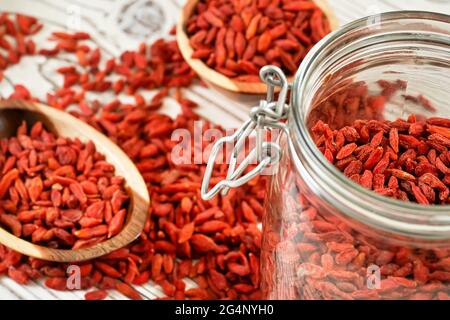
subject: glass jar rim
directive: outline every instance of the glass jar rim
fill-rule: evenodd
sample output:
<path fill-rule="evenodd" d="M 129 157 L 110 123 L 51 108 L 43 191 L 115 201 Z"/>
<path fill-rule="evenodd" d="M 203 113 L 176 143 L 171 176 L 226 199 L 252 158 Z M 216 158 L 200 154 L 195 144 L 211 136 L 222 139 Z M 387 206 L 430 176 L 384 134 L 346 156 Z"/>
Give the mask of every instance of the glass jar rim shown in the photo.
<path fill-rule="evenodd" d="M 305 102 L 305 88 L 308 78 L 312 74 L 311 66 L 317 59 L 322 58 L 324 49 L 340 39 L 349 32 L 370 26 L 369 22 L 377 18 L 380 23 L 394 21 L 411 20 L 436 21 L 450 25 L 450 15 L 423 11 L 393 11 L 369 17 L 365 17 L 345 25 L 321 40 L 307 55 L 300 66 L 295 76 L 292 88 L 291 111 L 290 121 L 295 123 L 290 126 L 290 148 L 291 156 L 297 157 L 300 153 L 302 158 L 312 164 L 308 174 L 312 175 L 314 179 L 318 179 L 330 189 L 322 191 L 322 196 L 329 199 L 348 199 L 352 204 L 335 202 L 331 204 L 347 215 L 363 223 L 385 231 L 392 232 L 403 235 L 429 239 L 450 239 L 450 205 L 431 205 L 427 206 L 386 197 L 365 188 L 347 178 L 333 165 L 327 160 L 316 146 L 310 134 L 306 124 L 306 115 L 300 108 Z M 450 36 L 444 45 L 450 47 Z"/>

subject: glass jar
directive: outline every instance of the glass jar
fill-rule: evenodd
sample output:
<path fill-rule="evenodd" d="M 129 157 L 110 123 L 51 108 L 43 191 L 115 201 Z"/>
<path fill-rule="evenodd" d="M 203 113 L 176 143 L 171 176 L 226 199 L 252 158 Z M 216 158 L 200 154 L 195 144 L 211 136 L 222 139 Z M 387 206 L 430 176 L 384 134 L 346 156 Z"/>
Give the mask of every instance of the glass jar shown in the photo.
<path fill-rule="evenodd" d="M 262 292 L 267 299 L 450 299 L 450 205 L 425 205 L 389 198 L 367 189 L 347 177 L 326 158 L 317 146 L 318 142 L 311 129 L 320 119 L 332 129 L 339 129 L 352 124 L 356 120 L 386 120 L 407 119 L 413 113 L 417 119 L 433 117 L 450 118 L 450 16 L 417 11 L 413 12 L 392 12 L 355 21 L 328 36 L 315 46 L 302 63 L 290 88 L 291 93 L 284 133 L 277 140 L 280 151 L 275 173 L 271 176 L 263 221 L 263 236 L 261 258 Z M 249 179 L 251 175 L 233 183 L 225 184 L 232 187 Z M 231 173 L 227 177 L 236 179 L 239 175 Z"/>

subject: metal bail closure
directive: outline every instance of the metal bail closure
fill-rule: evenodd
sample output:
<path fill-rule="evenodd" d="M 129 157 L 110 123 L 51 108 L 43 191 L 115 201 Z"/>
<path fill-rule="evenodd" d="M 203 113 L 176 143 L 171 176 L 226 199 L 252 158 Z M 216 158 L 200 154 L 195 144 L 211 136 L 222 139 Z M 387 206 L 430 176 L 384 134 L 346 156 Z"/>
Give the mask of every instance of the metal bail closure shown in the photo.
<path fill-rule="evenodd" d="M 266 100 L 261 100 L 258 106 L 252 108 L 250 114 L 250 119 L 245 122 L 233 135 L 221 138 L 213 146 L 207 164 L 201 187 L 201 195 L 204 200 L 208 200 L 212 198 L 219 192 L 223 195 L 227 194 L 229 188 L 237 188 L 263 172 L 263 170 L 269 166 L 277 164 L 281 157 L 282 150 L 277 143 L 265 141 L 265 134 L 266 130 L 279 129 L 286 131 L 285 124 L 279 121 L 286 119 L 288 111 L 288 105 L 286 101 L 290 85 L 281 69 L 275 66 L 264 66 L 260 71 L 260 78 L 268 85 Z M 228 160 L 227 158 L 228 169 L 226 178 L 220 181 L 208 191 L 211 180 L 215 162 L 218 155 L 223 155 L 221 151 L 225 150 L 226 144 L 234 143 L 234 147 Z M 238 159 L 244 151 L 247 139 L 256 132 L 255 148 L 248 153 L 242 161 L 238 164 Z M 273 99 L 276 86 L 280 88 L 277 102 Z M 256 164 L 254 168 L 243 175 L 244 171 L 252 164 Z"/>

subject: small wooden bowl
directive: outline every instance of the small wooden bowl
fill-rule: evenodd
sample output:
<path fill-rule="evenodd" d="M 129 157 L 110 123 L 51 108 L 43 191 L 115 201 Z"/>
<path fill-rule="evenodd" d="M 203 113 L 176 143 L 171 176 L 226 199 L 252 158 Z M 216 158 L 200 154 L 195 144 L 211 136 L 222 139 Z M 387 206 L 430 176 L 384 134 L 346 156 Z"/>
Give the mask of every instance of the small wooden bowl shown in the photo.
<path fill-rule="evenodd" d="M 26 255 L 44 260 L 63 262 L 78 262 L 98 257 L 125 246 L 138 237 L 144 226 L 147 217 L 150 200 L 145 182 L 134 164 L 122 150 L 108 138 L 90 126 L 67 113 L 39 103 L 16 100 L 5 100 L 0 102 L 0 137 L 10 136 L 24 119 L 29 125 L 37 121 L 42 121 L 46 128 L 58 136 L 63 136 L 69 138 L 78 138 L 84 142 L 92 139 L 98 151 L 104 154 L 108 162 L 114 165 L 116 174 L 125 177 L 126 185 L 130 198 L 127 220 L 119 234 L 105 241 L 90 247 L 73 250 L 54 249 L 40 246 L 19 238 L 0 227 L 0 242 L 10 248 Z"/>
<path fill-rule="evenodd" d="M 207 65 L 200 59 L 195 59 L 191 58 L 194 49 L 190 46 L 189 39 L 185 29 L 186 24 L 188 19 L 193 13 L 197 3 L 200 0 L 188 0 L 181 13 L 177 26 L 177 43 L 184 58 L 193 70 L 203 79 L 217 86 L 233 92 L 256 94 L 265 94 L 267 91 L 267 85 L 261 82 L 255 83 L 236 81 L 218 72 Z M 327 17 L 330 23 L 330 27 L 332 31 L 336 30 L 339 26 L 339 23 L 333 11 L 330 7 L 326 0 L 314 0 L 317 6 L 321 8 L 321 9 Z"/>

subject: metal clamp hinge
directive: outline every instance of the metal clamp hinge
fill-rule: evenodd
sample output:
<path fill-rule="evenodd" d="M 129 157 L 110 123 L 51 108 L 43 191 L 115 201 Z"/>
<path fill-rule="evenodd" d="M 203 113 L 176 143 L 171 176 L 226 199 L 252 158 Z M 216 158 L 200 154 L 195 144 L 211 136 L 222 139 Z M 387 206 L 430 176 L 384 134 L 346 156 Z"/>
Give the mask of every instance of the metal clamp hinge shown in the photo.
<path fill-rule="evenodd" d="M 287 118 L 289 106 L 286 102 L 291 86 L 281 69 L 275 66 L 265 66 L 260 71 L 260 78 L 268 85 L 266 100 L 261 100 L 258 106 L 252 108 L 250 114 L 250 119 L 245 122 L 233 135 L 221 138 L 213 146 L 208 160 L 201 188 L 201 195 L 204 200 L 208 200 L 214 197 L 220 191 L 222 195 L 226 195 L 229 189 L 238 187 L 246 183 L 256 176 L 262 173 L 264 169 L 270 166 L 276 165 L 280 160 L 282 151 L 277 143 L 265 141 L 265 136 L 266 130 L 279 129 L 286 131 L 286 127 L 282 120 Z M 234 147 L 228 160 L 227 158 L 228 169 L 226 178 L 220 181 L 208 191 L 211 181 L 216 158 L 228 143 L 234 143 Z M 247 139 L 255 132 L 256 134 L 255 148 L 248 153 L 242 161 L 238 164 L 238 158 L 244 150 Z M 275 87 L 280 87 L 278 99 L 274 101 Z M 254 168 L 243 175 L 244 171 L 252 164 L 256 164 Z"/>

